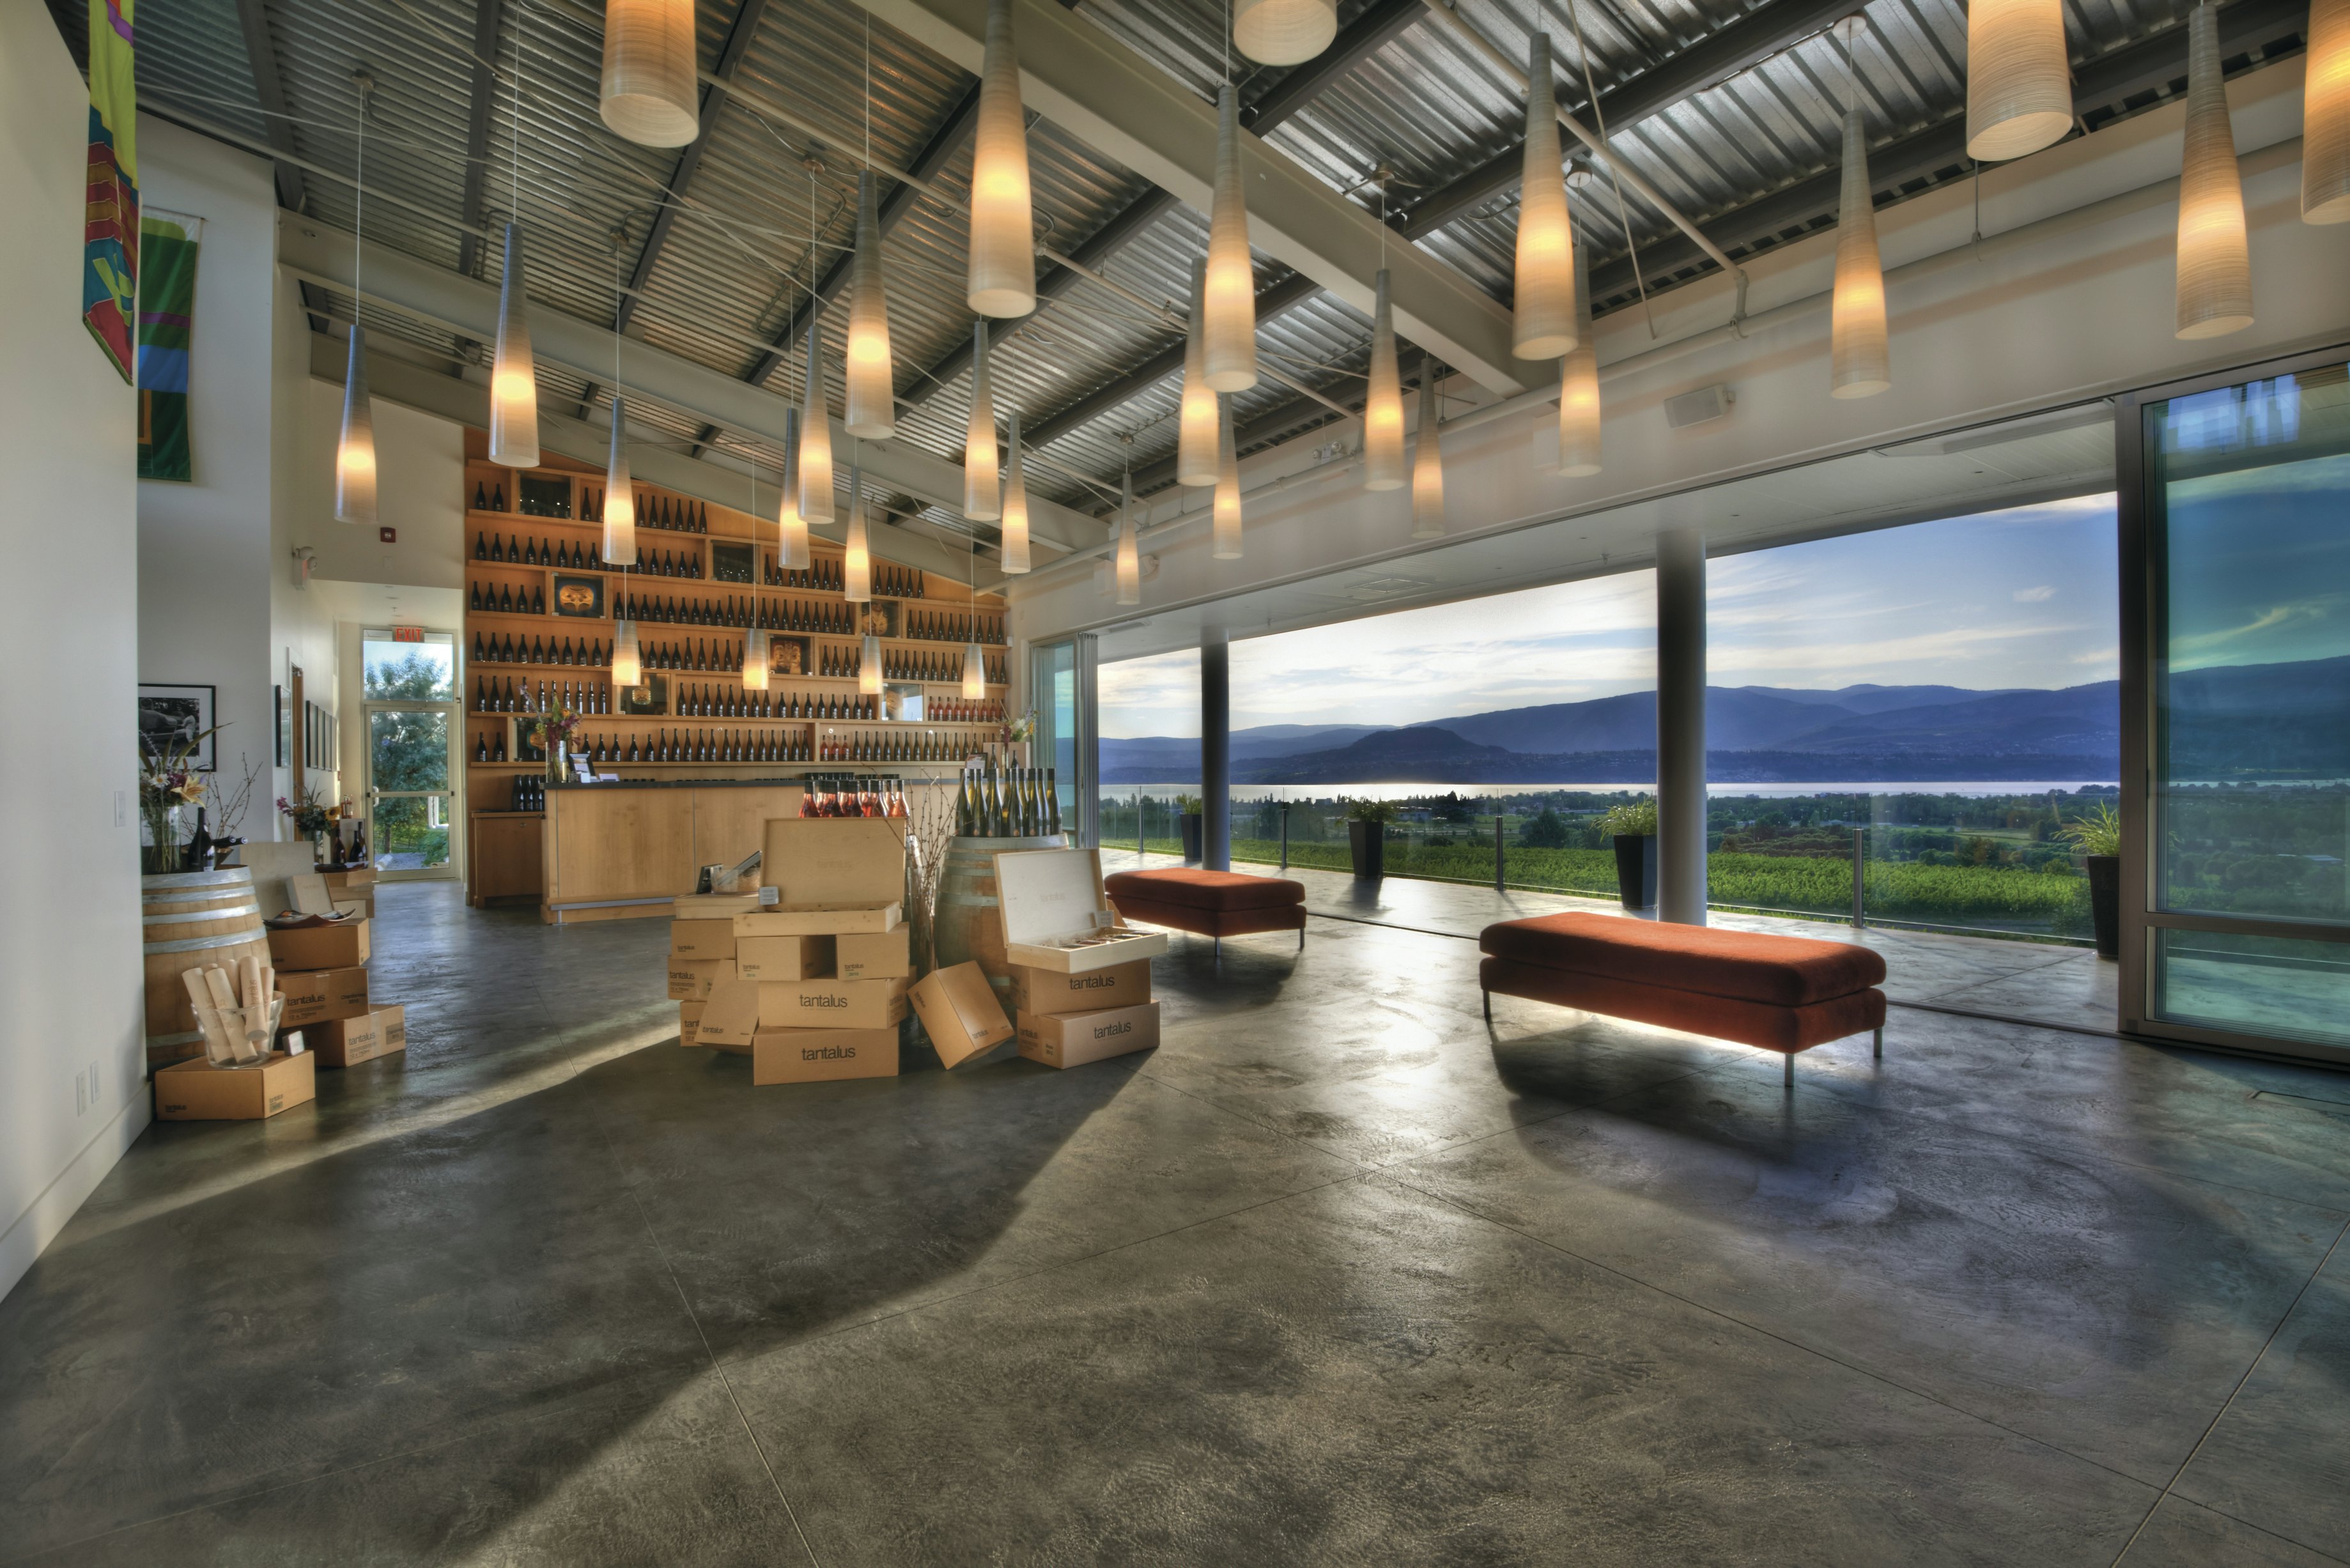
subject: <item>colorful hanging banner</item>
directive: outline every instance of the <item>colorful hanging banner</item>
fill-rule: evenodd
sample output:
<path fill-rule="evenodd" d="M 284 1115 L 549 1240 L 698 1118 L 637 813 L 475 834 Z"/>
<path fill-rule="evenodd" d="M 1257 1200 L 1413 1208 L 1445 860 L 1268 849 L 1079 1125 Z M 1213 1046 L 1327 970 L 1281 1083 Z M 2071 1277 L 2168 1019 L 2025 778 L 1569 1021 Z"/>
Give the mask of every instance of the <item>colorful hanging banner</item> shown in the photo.
<path fill-rule="evenodd" d="M 133 381 L 133 325 L 137 294 L 140 226 L 137 182 L 135 60 L 132 22 L 133 0 L 88 0 L 89 142 L 87 178 L 83 319 L 126 382 Z"/>
<path fill-rule="evenodd" d="M 197 272 L 203 219 L 151 209 L 140 217 L 139 247 L 140 275 L 138 323 L 137 383 L 139 398 L 138 476 L 142 479 L 186 482 L 192 478 L 188 391 Z"/>

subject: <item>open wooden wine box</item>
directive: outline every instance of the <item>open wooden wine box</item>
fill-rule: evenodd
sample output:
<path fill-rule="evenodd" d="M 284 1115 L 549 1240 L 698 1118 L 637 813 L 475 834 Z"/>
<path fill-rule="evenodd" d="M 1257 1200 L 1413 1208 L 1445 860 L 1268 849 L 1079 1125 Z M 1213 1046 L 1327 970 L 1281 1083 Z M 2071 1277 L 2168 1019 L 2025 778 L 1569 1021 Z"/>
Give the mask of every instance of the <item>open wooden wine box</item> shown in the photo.
<path fill-rule="evenodd" d="M 1168 938 L 1164 932 L 1144 932 L 1123 924 L 1105 892 L 1098 851 L 1088 847 L 1003 852 L 993 857 L 1008 962 L 1063 973 L 1079 973 L 1153 957 L 1168 950 Z"/>

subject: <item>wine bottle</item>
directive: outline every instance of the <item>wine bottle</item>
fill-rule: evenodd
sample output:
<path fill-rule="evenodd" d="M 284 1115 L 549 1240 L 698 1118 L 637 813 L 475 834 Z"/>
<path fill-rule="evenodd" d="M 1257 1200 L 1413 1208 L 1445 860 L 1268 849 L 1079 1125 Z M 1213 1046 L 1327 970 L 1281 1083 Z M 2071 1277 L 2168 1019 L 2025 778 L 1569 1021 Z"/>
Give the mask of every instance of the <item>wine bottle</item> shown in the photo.
<path fill-rule="evenodd" d="M 491 510 L 501 513 L 506 512 L 507 508 L 502 482 L 494 486 L 491 503 Z"/>
<path fill-rule="evenodd" d="M 544 585 L 533 588 L 533 605 L 532 613 L 539 615 L 546 614 Z"/>

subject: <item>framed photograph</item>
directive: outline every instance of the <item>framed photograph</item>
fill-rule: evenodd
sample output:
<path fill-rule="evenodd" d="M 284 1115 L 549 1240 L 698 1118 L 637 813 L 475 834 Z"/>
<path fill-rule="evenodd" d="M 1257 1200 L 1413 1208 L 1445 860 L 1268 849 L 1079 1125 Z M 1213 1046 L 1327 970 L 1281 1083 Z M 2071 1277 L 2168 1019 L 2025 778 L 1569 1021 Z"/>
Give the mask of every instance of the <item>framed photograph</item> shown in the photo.
<path fill-rule="evenodd" d="M 805 636 L 778 636 L 771 634 L 769 639 L 771 674 L 806 678 L 812 672 L 812 656 L 811 639 Z"/>
<path fill-rule="evenodd" d="M 712 577 L 718 581 L 749 584 L 754 581 L 754 546 L 751 543 L 713 540 L 711 545 Z"/>
<path fill-rule="evenodd" d="M 849 606 L 855 615 L 850 635 L 858 636 L 871 635 L 887 639 L 901 637 L 902 603 L 893 599 L 875 599 L 865 604 Z"/>
<path fill-rule="evenodd" d="M 141 684 L 138 691 L 138 721 L 142 749 L 165 753 L 213 727 L 216 687 L 209 685 Z M 197 771 L 211 772 L 215 768 L 215 737 L 203 738 L 191 760 Z"/>
<path fill-rule="evenodd" d="M 337 734 L 335 715 L 321 705 L 305 701 L 304 753 L 306 770 L 313 772 L 334 772 L 337 767 Z"/>
<path fill-rule="evenodd" d="M 618 688 L 617 710 L 620 713 L 633 715 L 661 715 L 668 711 L 668 684 L 665 673 L 659 671 L 645 671 L 639 686 Z"/>
<path fill-rule="evenodd" d="M 557 573 L 554 577 L 553 609 L 557 617 L 601 619 L 605 615 L 605 580 L 602 576 L 571 576 Z"/>

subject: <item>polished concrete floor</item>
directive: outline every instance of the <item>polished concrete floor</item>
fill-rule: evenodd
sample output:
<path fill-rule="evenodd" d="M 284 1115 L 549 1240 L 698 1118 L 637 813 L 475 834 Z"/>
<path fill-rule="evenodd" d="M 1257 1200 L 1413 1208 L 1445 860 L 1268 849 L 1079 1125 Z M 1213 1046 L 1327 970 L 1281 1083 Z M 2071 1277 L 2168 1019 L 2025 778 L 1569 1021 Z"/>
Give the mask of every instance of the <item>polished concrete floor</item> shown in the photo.
<path fill-rule="evenodd" d="M 1787 1094 L 1774 1057 L 1504 999 L 1481 1021 L 1471 941 L 1360 919 L 1315 919 L 1302 953 L 1285 938 L 1176 941 L 1156 968 L 1168 1025 L 1159 1051 L 1058 1074 L 1021 1062 L 855 1083 L 753 1089 L 744 1060 L 675 1047 L 654 921 L 547 930 L 524 914 L 469 912 L 445 884 L 383 891 L 374 988 L 411 1008 L 408 1054 L 321 1077 L 319 1102 L 265 1123 L 156 1126 L 0 1308 L 0 1560 L 82 1563 L 1648 1563 L 2313 1564 L 2350 1558 L 2350 1078 L 1901 1008 L 1875 1064 L 1863 1038 L 1810 1052 Z"/>

